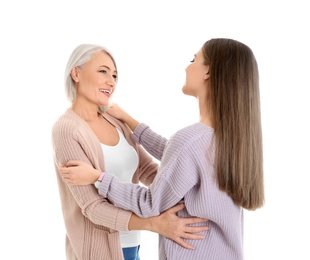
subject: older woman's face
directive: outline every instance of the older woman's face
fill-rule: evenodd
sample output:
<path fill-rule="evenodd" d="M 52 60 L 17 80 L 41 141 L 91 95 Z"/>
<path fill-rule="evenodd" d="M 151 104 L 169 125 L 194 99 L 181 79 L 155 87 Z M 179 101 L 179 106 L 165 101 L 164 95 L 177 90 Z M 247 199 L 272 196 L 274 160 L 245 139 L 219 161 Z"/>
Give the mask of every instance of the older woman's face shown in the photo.
<path fill-rule="evenodd" d="M 77 99 L 84 99 L 85 101 L 93 103 L 98 106 L 105 106 L 109 104 L 109 100 L 111 97 L 115 89 L 117 80 L 117 72 L 113 61 L 110 56 L 106 53 L 101 51 L 94 54 L 91 60 L 79 68 L 76 68 L 76 74 L 77 76 L 75 80 L 77 88 Z"/>

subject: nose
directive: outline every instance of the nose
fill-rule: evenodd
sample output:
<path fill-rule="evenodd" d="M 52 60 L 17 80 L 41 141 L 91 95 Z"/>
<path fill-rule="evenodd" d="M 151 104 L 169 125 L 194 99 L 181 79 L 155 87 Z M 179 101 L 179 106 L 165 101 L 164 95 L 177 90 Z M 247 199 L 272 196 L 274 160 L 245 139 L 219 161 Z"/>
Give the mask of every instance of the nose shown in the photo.
<path fill-rule="evenodd" d="M 108 85 L 112 87 L 115 87 L 116 85 L 116 81 L 114 77 L 112 76 L 110 77 L 109 78 L 107 82 Z"/>

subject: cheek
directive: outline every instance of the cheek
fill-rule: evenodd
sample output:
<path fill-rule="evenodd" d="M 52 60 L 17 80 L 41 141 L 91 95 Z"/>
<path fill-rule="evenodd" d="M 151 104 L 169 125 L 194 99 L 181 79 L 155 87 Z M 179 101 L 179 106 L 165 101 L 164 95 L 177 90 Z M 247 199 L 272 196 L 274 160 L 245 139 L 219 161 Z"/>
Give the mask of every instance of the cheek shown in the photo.
<path fill-rule="evenodd" d="M 187 67 L 186 72 L 186 74 L 185 77 L 187 83 L 190 79 L 191 77 L 191 71 L 190 67 Z"/>
<path fill-rule="evenodd" d="M 88 77 L 86 78 L 82 78 L 84 79 L 79 82 L 79 88 L 78 86 L 79 92 L 79 93 L 84 95 L 87 96 L 92 95 L 93 92 L 98 88 L 99 80 L 94 78 L 90 78 Z"/>
<path fill-rule="evenodd" d="M 186 86 L 189 87 L 193 85 L 195 85 L 195 83 L 197 79 L 197 73 L 194 73 L 196 72 L 192 70 L 188 70 L 186 74 Z"/>
<path fill-rule="evenodd" d="M 88 88 L 91 89 L 95 89 L 100 88 L 103 84 L 104 86 L 105 81 L 102 78 L 98 77 L 94 77 L 90 78 L 85 82 Z"/>

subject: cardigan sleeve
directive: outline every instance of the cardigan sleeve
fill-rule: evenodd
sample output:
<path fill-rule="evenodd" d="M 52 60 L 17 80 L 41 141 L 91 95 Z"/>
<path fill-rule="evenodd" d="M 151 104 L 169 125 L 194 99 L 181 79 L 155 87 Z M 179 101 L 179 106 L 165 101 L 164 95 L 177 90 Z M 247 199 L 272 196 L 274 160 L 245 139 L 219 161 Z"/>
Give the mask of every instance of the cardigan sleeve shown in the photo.
<path fill-rule="evenodd" d="M 121 231 L 128 231 L 128 224 L 132 213 L 118 208 L 110 203 L 105 199 L 99 196 L 97 189 L 92 185 L 81 186 L 73 185 L 67 185 L 61 180 L 59 182 L 61 194 L 63 192 L 63 199 L 67 196 L 73 196 L 81 210 L 82 214 L 95 224 L 101 225 L 110 228 Z M 94 156 L 94 152 L 91 146 L 91 141 L 89 146 L 86 141 L 87 137 L 76 130 L 75 124 L 68 123 L 68 120 L 59 120 L 54 126 L 52 130 L 52 142 L 54 150 L 54 154 L 55 164 L 59 166 L 70 160 L 81 160 L 98 168 L 98 165 L 94 165 L 94 160 L 90 157 Z M 65 211 L 69 211 L 70 207 L 66 201 L 62 201 L 65 206 L 63 207 Z M 59 173 L 56 166 L 56 172 L 59 176 Z"/>
<path fill-rule="evenodd" d="M 106 173 L 102 182 L 99 188 L 99 193 L 113 202 L 120 207 L 131 211 L 141 217 L 148 217 L 155 216 L 175 205 L 183 199 L 184 195 L 198 183 L 199 179 L 197 172 L 198 172 L 195 151 L 189 144 L 187 147 L 179 147 L 174 151 L 174 147 L 178 146 L 178 141 L 176 140 L 167 146 L 167 151 L 165 151 L 165 159 L 159 168 L 158 173 L 153 182 L 148 188 L 142 187 L 136 184 L 124 183 L 112 174 Z"/>

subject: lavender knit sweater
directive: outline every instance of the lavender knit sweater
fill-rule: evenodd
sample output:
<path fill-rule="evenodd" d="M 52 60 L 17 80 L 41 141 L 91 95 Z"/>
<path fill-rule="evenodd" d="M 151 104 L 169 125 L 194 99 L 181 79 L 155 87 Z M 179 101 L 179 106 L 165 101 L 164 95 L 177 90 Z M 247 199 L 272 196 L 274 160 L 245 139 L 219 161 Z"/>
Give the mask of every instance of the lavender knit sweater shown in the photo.
<path fill-rule="evenodd" d="M 243 210 L 234 204 L 232 200 L 226 193 L 219 190 L 215 170 L 215 139 L 213 129 L 201 123 L 197 123 L 180 130 L 168 140 L 153 132 L 147 125 L 141 124 L 137 127 L 133 135 L 134 139 L 156 158 L 162 161 L 157 175 L 150 187 L 146 188 L 136 185 L 123 183 L 110 173 L 106 174 L 98 192 L 123 208 L 132 211 L 143 218 L 157 215 L 183 200 L 187 208 L 180 212 L 178 216 L 187 217 L 197 216 L 208 219 L 209 230 L 203 233 L 206 237 L 202 240 L 192 240 L 187 242 L 195 246 L 195 250 L 187 250 L 165 237 L 159 236 L 159 260 L 183 260 L 243 260 Z"/>

